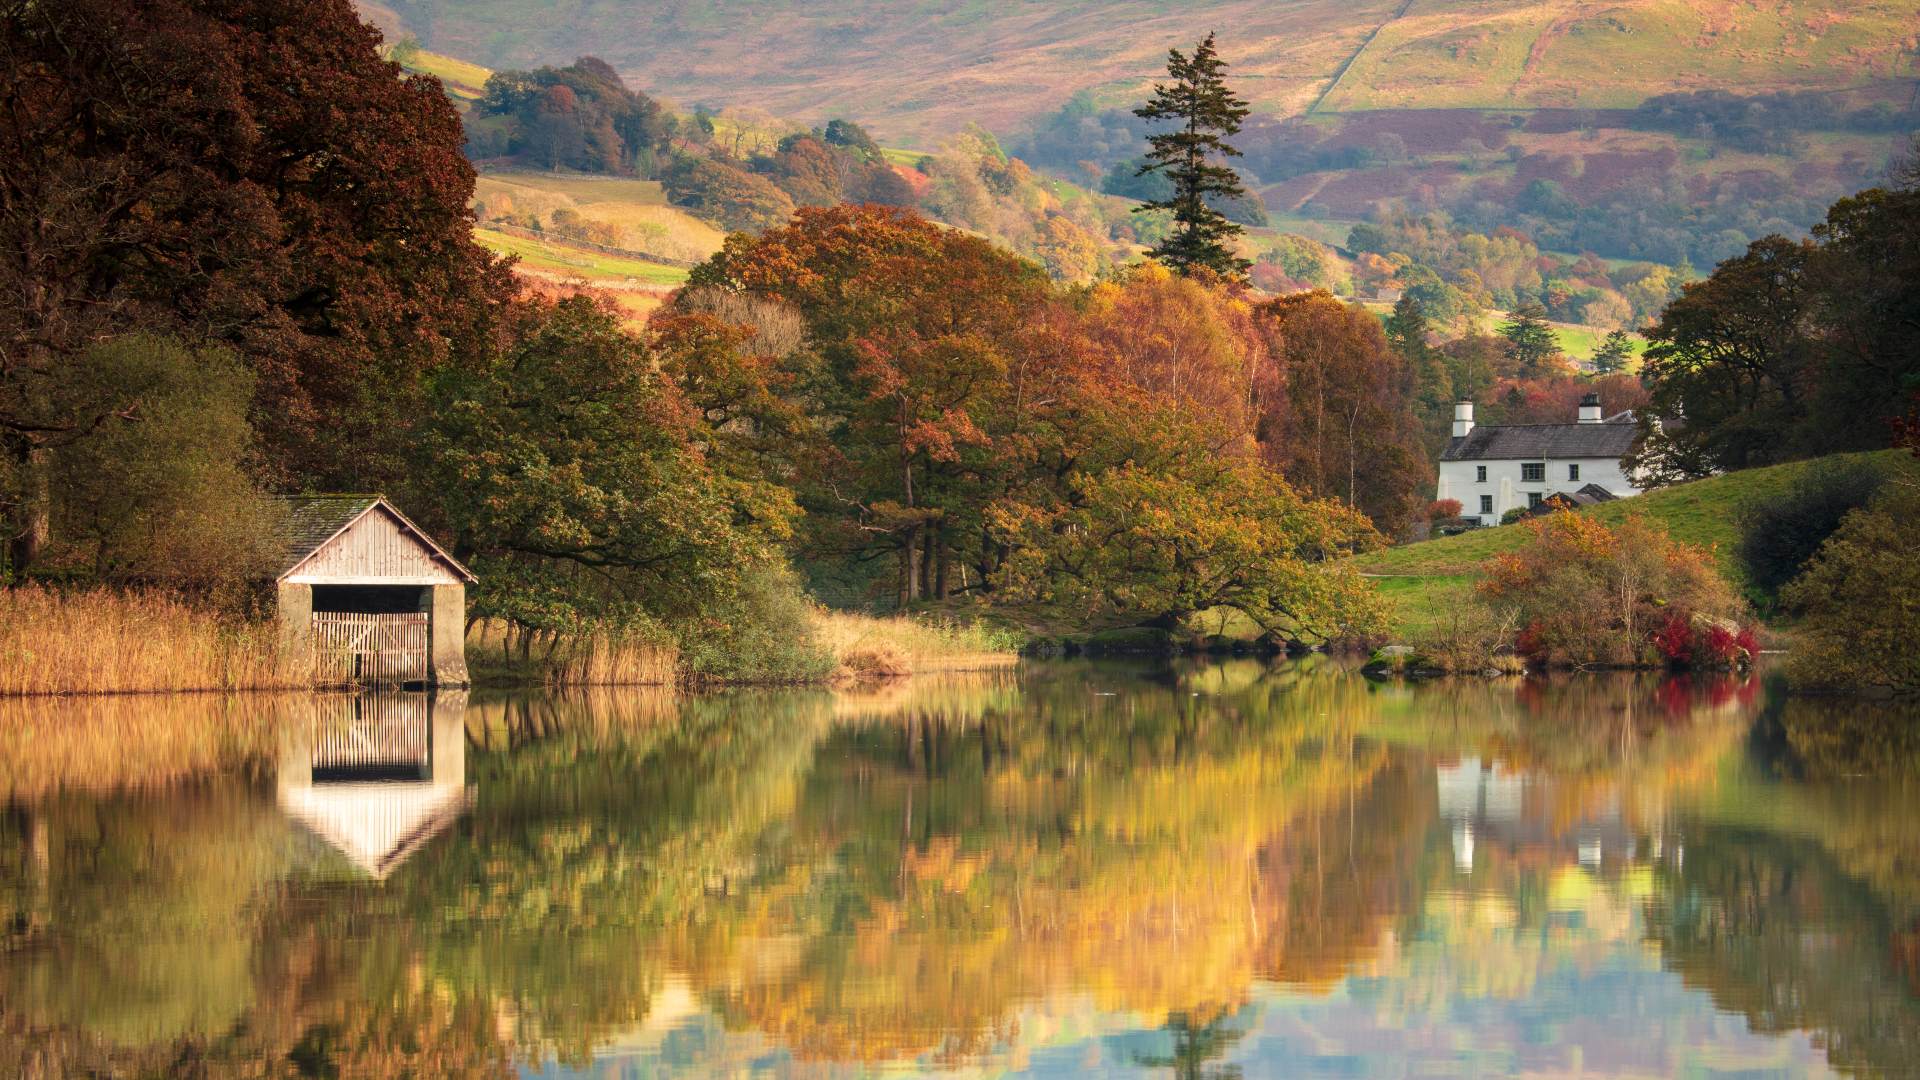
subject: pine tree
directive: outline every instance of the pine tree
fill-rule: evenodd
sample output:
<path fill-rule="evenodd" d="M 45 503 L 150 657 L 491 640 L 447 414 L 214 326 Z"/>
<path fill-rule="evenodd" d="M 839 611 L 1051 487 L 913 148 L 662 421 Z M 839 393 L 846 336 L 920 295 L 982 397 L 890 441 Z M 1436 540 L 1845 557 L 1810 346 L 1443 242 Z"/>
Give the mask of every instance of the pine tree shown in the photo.
<path fill-rule="evenodd" d="M 1560 351 L 1558 339 L 1547 321 L 1545 310 L 1536 304 L 1526 304 L 1512 312 L 1508 322 L 1498 327 L 1498 334 L 1506 340 L 1506 354 L 1522 377 L 1532 377 L 1540 374 L 1545 362 Z"/>
<path fill-rule="evenodd" d="M 1235 279 L 1243 279 L 1252 264 L 1234 254 L 1227 241 L 1244 231 L 1215 208 L 1218 202 L 1247 197 L 1236 172 L 1216 160 L 1240 154 L 1223 140 L 1237 133 L 1249 111 L 1246 102 L 1234 96 L 1221 78 L 1226 65 L 1216 56 L 1213 33 L 1196 47 L 1190 59 L 1176 49 L 1169 51 L 1168 72 L 1172 82 L 1155 85 L 1152 99 L 1133 113 L 1143 119 L 1178 122 L 1175 129 L 1148 136 L 1151 147 L 1138 174 L 1160 172 L 1173 184 L 1170 198 L 1143 203 L 1136 211 L 1172 210 L 1174 229 L 1149 254 L 1183 275 L 1201 267 Z"/>
<path fill-rule="evenodd" d="M 1594 373 L 1600 375 L 1614 374 L 1624 369 L 1633 352 L 1628 334 L 1623 330 L 1616 329 L 1608 334 L 1599 348 L 1594 354 L 1591 361 Z"/>

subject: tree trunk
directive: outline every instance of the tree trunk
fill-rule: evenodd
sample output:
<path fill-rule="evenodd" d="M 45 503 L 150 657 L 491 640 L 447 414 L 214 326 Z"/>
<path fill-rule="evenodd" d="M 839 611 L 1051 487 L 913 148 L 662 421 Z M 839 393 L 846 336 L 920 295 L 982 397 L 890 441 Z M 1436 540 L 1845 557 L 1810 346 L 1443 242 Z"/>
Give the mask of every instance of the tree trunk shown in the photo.
<path fill-rule="evenodd" d="M 899 596 L 899 606 L 903 608 L 919 597 L 922 557 L 921 533 L 923 526 L 915 525 L 908 528 L 900 553 L 901 558 Z"/>
<path fill-rule="evenodd" d="M 8 533 L 6 570 L 16 578 L 28 570 L 38 559 L 49 541 L 51 532 L 51 493 L 46 468 L 46 454 L 45 450 L 31 449 L 15 457 L 24 474 L 25 486 L 20 503 L 16 508 Z"/>
<path fill-rule="evenodd" d="M 935 532 L 935 562 L 933 595 L 936 599 L 944 600 L 951 595 L 950 580 L 950 556 L 949 547 L 945 539 L 944 528 L 936 527 Z"/>

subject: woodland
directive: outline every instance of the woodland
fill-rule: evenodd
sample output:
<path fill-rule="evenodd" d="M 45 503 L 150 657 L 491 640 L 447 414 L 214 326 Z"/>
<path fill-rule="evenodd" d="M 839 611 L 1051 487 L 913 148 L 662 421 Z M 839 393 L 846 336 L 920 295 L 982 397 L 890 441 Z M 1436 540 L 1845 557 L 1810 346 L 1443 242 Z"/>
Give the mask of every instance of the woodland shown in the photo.
<path fill-rule="evenodd" d="M 1021 189 L 1027 167 L 994 149 L 965 181 L 893 166 L 859 125 L 839 121 L 752 155 L 734 154 L 713 117 L 672 115 L 596 61 L 493 76 L 465 122 L 435 79 L 405 75 L 346 3 L 82 0 L 7 12 L 2 94 L 21 105 L 0 121 L 0 295 L 0 487 L 9 579 L 168 587 L 232 605 L 271 531 L 275 492 L 381 490 L 396 500 L 479 574 L 473 614 L 550 637 L 604 631 L 667 640 L 744 678 L 798 673 L 806 597 L 848 606 L 976 605 L 1093 627 L 1176 626 L 1204 611 L 1232 610 L 1272 646 L 1378 639 L 1388 613 L 1347 556 L 1411 537 L 1433 514 L 1426 497 L 1453 400 L 1484 401 L 1483 423 L 1561 421 L 1581 395 L 1688 423 L 1646 433 L 1643 463 L 1671 479 L 1893 443 L 1911 428 L 1919 283 L 1912 172 L 1836 203 L 1810 239 L 1762 238 L 1695 284 L 1620 278 L 1600 259 L 1553 264 L 1518 233 L 1460 234 L 1435 217 L 1388 217 L 1354 230 L 1352 247 L 1410 281 L 1409 250 L 1506 301 L 1613 287 L 1655 313 L 1641 372 L 1597 374 L 1563 355 L 1538 304 L 1518 303 L 1496 334 L 1445 335 L 1452 285 L 1407 289 L 1386 319 L 1323 289 L 1266 292 L 1258 263 L 1226 252 L 1235 174 L 1209 163 L 1241 128 L 1207 41 L 1191 60 L 1221 95 L 1220 142 L 1197 153 L 1158 142 L 1175 191 L 1150 259 L 1074 275 L 907 207 L 918 173 L 936 199 Z M 735 230 L 641 328 L 591 298 L 530 290 L 473 239 L 474 151 L 609 173 L 658 173 L 669 193 Z"/>

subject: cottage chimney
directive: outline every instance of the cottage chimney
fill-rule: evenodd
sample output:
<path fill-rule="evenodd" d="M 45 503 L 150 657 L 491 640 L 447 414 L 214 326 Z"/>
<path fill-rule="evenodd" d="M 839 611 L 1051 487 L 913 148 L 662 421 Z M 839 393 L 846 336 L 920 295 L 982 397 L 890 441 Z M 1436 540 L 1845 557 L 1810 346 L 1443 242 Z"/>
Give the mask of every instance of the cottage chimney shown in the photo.
<path fill-rule="evenodd" d="M 1578 422 L 1582 424 L 1597 424 L 1602 422 L 1602 410 L 1599 397 L 1594 393 L 1588 393 L 1581 400 L 1578 412 Z"/>
<path fill-rule="evenodd" d="M 1473 414 L 1474 405 L 1470 400 L 1462 399 L 1455 405 L 1452 435 L 1456 438 L 1463 438 L 1470 434 L 1475 425 Z"/>

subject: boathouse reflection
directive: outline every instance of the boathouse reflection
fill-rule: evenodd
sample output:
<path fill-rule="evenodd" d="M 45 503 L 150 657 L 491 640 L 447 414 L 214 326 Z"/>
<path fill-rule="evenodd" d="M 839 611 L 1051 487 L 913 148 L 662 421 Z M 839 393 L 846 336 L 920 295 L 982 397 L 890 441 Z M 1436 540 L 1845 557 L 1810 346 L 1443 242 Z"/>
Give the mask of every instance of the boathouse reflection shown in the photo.
<path fill-rule="evenodd" d="M 340 695 L 319 700 L 309 722 L 292 724 L 283 747 L 278 772 L 278 802 L 283 811 L 331 845 L 368 876 L 381 881 L 423 845 L 459 818 L 470 802 L 465 773 L 465 692 L 411 693 Z"/>

